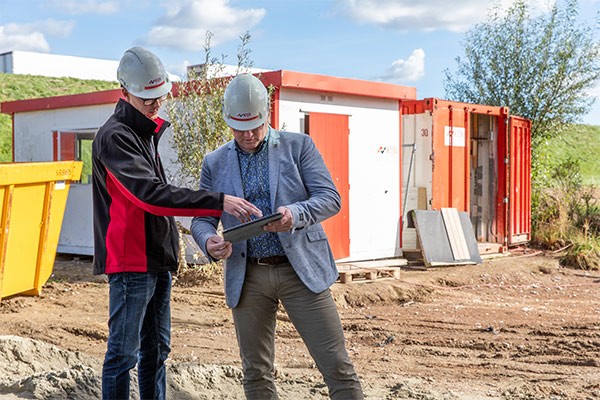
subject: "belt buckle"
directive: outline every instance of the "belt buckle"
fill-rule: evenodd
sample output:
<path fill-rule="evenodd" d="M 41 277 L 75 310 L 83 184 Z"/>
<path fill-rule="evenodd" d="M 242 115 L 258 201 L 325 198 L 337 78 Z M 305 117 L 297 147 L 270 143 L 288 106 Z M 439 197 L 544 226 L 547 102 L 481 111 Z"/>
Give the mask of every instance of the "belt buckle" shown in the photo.
<path fill-rule="evenodd" d="M 261 262 L 262 259 L 266 259 L 264 257 L 260 257 L 256 259 L 256 263 L 257 265 L 266 266 L 271 265 L 271 264 L 263 262 Z"/>

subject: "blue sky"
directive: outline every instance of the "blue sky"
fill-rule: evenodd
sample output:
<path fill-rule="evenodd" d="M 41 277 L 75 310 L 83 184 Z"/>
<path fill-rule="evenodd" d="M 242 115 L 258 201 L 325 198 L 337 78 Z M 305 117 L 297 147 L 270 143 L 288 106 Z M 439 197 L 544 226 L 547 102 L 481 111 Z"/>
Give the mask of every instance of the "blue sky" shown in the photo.
<path fill-rule="evenodd" d="M 126 49 L 135 45 L 144 45 L 159 55 L 172 73 L 183 74 L 186 65 L 204 62 L 204 38 L 207 30 L 213 32 L 212 55 L 218 57 L 226 55 L 226 62 L 235 65 L 240 36 L 249 31 L 252 38 L 249 46 L 255 68 L 280 69 L 361 79 L 382 81 L 416 87 L 418 98 L 444 97 L 443 82 L 445 68 L 456 69 L 455 57 L 462 55 L 464 32 L 486 17 L 488 8 L 495 0 L 431 0 L 426 2 L 415 0 L 123 0 L 0 0 L 0 53 L 15 50 L 45 52 L 56 54 L 118 60 Z M 579 0 L 581 15 L 589 26 L 600 10 L 600 0 Z M 592 112 L 583 118 L 583 122 L 600 126 L 600 84 L 590 93 L 599 98 Z M 529 0 L 541 11 L 548 5 L 547 0 Z M 510 4 L 512 0 L 499 0 Z"/>

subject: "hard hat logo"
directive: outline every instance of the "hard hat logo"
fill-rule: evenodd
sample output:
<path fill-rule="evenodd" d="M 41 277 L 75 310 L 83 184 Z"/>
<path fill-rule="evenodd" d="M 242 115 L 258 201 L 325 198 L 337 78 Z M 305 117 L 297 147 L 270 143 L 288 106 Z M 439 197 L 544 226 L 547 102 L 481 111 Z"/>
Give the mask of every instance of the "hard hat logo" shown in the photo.
<path fill-rule="evenodd" d="M 228 126 L 236 130 L 243 131 L 254 129 L 264 124 L 267 119 L 269 109 L 268 94 L 266 88 L 259 79 L 250 74 L 242 74 L 237 76 L 230 82 L 225 91 L 224 95 L 223 116 Z"/>
<path fill-rule="evenodd" d="M 166 83 L 162 78 L 157 78 L 150 81 L 148 86 L 145 86 L 145 90 L 148 90 L 156 88 Z"/>
<path fill-rule="evenodd" d="M 164 81 L 162 77 L 158 77 L 153 79 L 152 79 L 148 82 L 150 86 L 151 85 L 155 85 L 164 83 Z"/>
<path fill-rule="evenodd" d="M 252 114 L 250 113 L 240 113 L 235 117 L 230 117 L 240 121 L 245 121 L 255 119 L 259 117 L 258 115 L 252 116 Z"/>
<path fill-rule="evenodd" d="M 159 58 L 151 52 L 141 47 L 133 47 L 125 52 L 120 61 L 117 73 L 117 77 L 122 86 L 129 92 L 135 96 L 142 98 L 159 98 L 168 94 L 171 90 L 172 85 L 168 78 L 168 74 L 165 69 L 163 64 Z"/>

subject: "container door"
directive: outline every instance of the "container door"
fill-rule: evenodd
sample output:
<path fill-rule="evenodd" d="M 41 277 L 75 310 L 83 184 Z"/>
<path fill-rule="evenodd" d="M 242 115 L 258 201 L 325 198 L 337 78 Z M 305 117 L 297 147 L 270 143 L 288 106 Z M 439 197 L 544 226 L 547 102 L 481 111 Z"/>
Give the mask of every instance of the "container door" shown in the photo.
<path fill-rule="evenodd" d="M 430 205 L 432 190 L 432 153 L 432 123 L 433 119 L 430 112 L 419 114 L 406 114 L 402 116 L 402 199 L 402 241 L 401 246 L 403 250 L 418 249 L 417 242 L 416 229 L 407 225 L 407 214 L 412 210 L 425 210 L 430 209 Z"/>
<path fill-rule="evenodd" d="M 335 259 L 350 257 L 349 212 L 349 117 L 345 115 L 318 113 L 311 112 L 305 117 L 308 119 L 307 132 L 312 138 L 323 157 L 325 163 L 341 196 L 342 202 L 341 211 L 333 217 L 326 220 L 322 224 L 330 242 Z"/>
<path fill-rule="evenodd" d="M 509 212 L 509 231 L 508 244 L 512 245 L 529 241 L 531 237 L 531 121 L 514 116 L 510 118 L 509 175 L 509 195 L 508 200 Z"/>
<path fill-rule="evenodd" d="M 439 107 L 434 111 L 433 132 L 433 151 L 432 208 L 436 210 L 443 208 L 455 208 L 459 211 L 468 211 L 470 179 L 469 168 L 469 161 L 468 120 L 468 112 L 461 108 L 445 107 Z"/>

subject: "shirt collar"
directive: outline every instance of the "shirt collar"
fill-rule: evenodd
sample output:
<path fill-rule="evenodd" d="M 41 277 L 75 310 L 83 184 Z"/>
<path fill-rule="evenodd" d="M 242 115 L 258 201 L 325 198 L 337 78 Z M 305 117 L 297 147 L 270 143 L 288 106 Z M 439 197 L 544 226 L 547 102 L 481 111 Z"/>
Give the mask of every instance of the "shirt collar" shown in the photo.
<path fill-rule="evenodd" d="M 234 141 L 236 151 L 240 154 L 247 155 L 253 154 L 257 154 L 261 152 L 265 149 L 270 137 L 270 129 L 269 129 L 263 140 L 258 147 L 257 150 L 252 153 L 248 153 L 243 151 L 235 140 Z"/>

